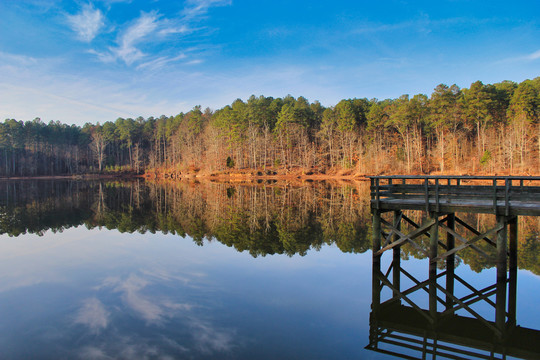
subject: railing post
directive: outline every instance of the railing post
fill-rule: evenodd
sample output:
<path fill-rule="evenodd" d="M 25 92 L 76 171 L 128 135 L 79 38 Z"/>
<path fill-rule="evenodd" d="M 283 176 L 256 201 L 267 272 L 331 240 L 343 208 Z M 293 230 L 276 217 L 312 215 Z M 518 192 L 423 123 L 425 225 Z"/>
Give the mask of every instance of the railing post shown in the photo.
<path fill-rule="evenodd" d="M 495 215 L 497 215 L 497 179 L 494 178 L 493 181 L 493 210 Z"/>
<path fill-rule="evenodd" d="M 440 210 L 439 201 L 439 180 L 438 178 L 434 181 L 436 181 L 435 185 L 435 189 L 436 205 L 436 211 L 438 214 Z"/>
<path fill-rule="evenodd" d="M 505 216 L 509 216 L 509 194 L 511 186 L 511 181 L 508 177 L 506 178 L 505 179 Z"/>
<path fill-rule="evenodd" d="M 379 209 L 380 207 L 380 190 L 379 186 L 380 182 L 380 179 L 378 177 L 375 179 L 376 185 L 376 208 Z"/>
<path fill-rule="evenodd" d="M 427 177 L 425 179 L 424 189 L 425 191 L 425 199 L 426 213 L 429 214 L 429 181 Z"/>

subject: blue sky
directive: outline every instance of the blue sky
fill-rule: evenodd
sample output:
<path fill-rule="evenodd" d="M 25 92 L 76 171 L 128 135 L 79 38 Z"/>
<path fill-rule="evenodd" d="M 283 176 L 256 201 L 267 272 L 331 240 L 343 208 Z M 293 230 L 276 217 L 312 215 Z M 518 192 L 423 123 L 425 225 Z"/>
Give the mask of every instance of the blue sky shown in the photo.
<path fill-rule="evenodd" d="M 438 83 L 467 87 L 475 80 L 491 83 L 507 80 L 519 81 L 540 76 L 540 1 L 482 1 L 460 0 L 422 1 L 390 0 L 386 1 L 204 0 L 169 1 L 107 0 L 76 1 L 54 0 L 0 0 L 0 118 L 59 120 L 66 123 L 102 122 L 122 117 L 173 115 L 190 110 L 195 105 L 217 109 L 239 98 L 245 99 L 252 94 L 279 97 L 289 94 L 319 101 L 328 107 L 345 98 L 394 98 L 403 94 L 430 93 Z"/>

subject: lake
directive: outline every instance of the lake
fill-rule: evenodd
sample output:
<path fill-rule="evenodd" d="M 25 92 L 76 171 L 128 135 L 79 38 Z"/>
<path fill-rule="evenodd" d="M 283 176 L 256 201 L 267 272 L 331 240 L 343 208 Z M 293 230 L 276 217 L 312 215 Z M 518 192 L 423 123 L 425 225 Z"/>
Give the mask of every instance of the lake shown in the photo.
<path fill-rule="evenodd" d="M 422 358 L 414 348 L 392 344 L 386 354 L 369 348 L 373 342 L 375 318 L 371 312 L 373 281 L 369 184 L 360 182 L 298 182 L 262 181 L 248 184 L 183 181 L 167 183 L 79 181 L 65 180 L 0 181 L 0 359 L 381 359 Z M 518 325 L 531 331 L 540 329 L 540 311 L 537 298 L 540 290 L 540 228 L 538 218 L 520 218 L 516 319 Z M 456 274 L 477 290 L 495 284 L 496 273 L 494 264 L 476 255 L 473 250 L 464 250 L 457 260 Z M 428 277 L 428 262 L 415 247 L 403 246 L 400 265 L 413 277 L 423 280 Z M 472 348 L 456 339 L 461 358 L 489 358 L 491 352 Z M 494 316 L 489 301 L 474 302 L 475 312 L 487 319 Z M 466 214 L 468 222 L 487 226 L 491 220 L 486 215 Z M 410 296 L 417 306 L 426 309 L 425 297 L 419 292 Z M 386 270 L 392 261 L 392 255 L 382 258 L 381 267 Z M 405 278 L 401 284 L 404 289 L 415 284 Z M 392 297 L 392 291 L 386 287 L 381 296 Z M 467 285 L 455 290 L 466 295 Z M 460 310 L 459 315 L 472 318 L 471 314 Z"/>

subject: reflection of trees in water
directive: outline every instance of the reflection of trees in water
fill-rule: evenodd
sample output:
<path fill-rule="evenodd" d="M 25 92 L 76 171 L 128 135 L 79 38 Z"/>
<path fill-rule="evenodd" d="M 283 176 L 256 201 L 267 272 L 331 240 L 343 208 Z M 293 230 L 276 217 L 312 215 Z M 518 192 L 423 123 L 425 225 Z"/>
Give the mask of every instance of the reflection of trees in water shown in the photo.
<path fill-rule="evenodd" d="M 189 236 L 200 246 L 205 241 L 218 241 L 239 251 L 247 251 L 253 256 L 263 256 L 269 254 L 305 255 L 309 249 L 318 249 L 325 244 L 337 246 L 343 252 L 361 253 L 371 249 L 371 220 L 368 183 L 333 183 L 329 182 L 244 184 L 201 182 L 144 183 L 141 179 L 131 182 L 90 182 L 61 180 L 49 181 L 0 182 L 0 233 L 15 236 L 26 233 L 42 234 L 49 230 L 54 232 L 80 225 L 118 230 L 122 232 L 160 232 Z M 538 257 L 540 218 L 521 217 L 519 221 L 519 266 L 540 274 Z M 494 265 L 472 249 L 463 249 L 460 260 L 477 272 Z M 494 216 L 478 214 L 458 214 L 462 219 L 482 230 L 493 225 Z M 413 247 L 403 246 L 402 257 L 423 258 L 423 254 Z M 478 245 L 486 254 L 494 254 L 493 249 L 486 243 L 479 241 Z M 418 224 L 422 222 L 422 213 L 412 212 L 407 215 Z M 426 237 L 419 242 L 427 249 L 429 241 Z M 463 232 L 458 224 L 456 230 Z"/>
<path fill-rule="evenodd" d="M 335 186 L 325 183 L 318 183 L 311 185 L 260 185 L 251 186 L 220 183 L 190 183 L 180 182 L 167 185 L 149 184 L 150 192 L 156 203 L 156 208 L 160 208 L 164 211 L 162 216 L 169 216 L 173 222 L 200 244 L 204 238 L 211 240 L 215 239 L 240 251 L 248 251 L 254 256 L 270 254 L 305 254 L 311 248 L 319 248 L 324 244 L 337 244 L 343 251 L 362 252 L 370 248 L 369 241 L 365 236 L 369 222 L 360 220 L 368 215 L 367 200 L 358 201 L 360 191 L 366 191 L 366 185 L 362 184 L 349 187 Z M 162 207 L 164 197 L 168 199 L 167 204 L 168 210 Z"/>

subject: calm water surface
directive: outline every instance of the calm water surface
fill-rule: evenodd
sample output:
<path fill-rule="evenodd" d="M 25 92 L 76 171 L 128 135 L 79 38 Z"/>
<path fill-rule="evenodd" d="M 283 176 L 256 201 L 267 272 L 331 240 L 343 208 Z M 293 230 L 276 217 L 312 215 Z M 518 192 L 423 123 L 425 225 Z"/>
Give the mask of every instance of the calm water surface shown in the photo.
<path fill-rule="evenodd" d="M 0 359 L 396 359 L 364 348 L 369 344 L 372 270 L 370 217 L 365 185 L 347 185 L 322 183 L 298 185 L 272 184 L 247 185 L 182 183 L 170 185 L 57 181 L 0 182 Z M 539 242 L 536 219 L 524 223 L 520 249 L 530 254 L 520 262 L 517 319 L 521 326 L 540 329 L 540 311 L 537 306 L 540 284 L 537 246 Z M 473 256 L 465 256 L 455 271 L 478 289 L 495 281 L 495 269 Z M 411 249 L 404 249 L 402 266 L 419 279 L 427 278 L 428 263 Z M 479 313 L 490 313 L 489 305 L 478 304 Z M 415 301 L 424 306 L 420 294 Z"/>

